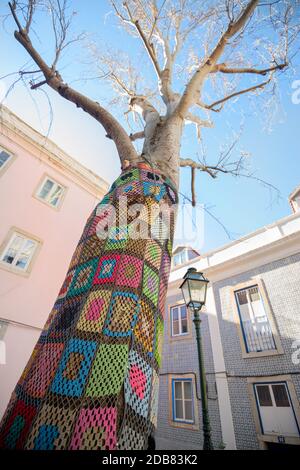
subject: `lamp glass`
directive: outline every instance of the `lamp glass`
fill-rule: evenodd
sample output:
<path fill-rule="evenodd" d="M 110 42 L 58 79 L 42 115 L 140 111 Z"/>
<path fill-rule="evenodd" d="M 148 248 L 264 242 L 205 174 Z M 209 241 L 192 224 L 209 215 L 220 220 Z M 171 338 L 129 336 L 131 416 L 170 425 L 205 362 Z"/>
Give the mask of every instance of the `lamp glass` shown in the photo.
<path fill-rule="evenodd" d="M 206 297 L 208 280 L 204 278 L 203 273 L 197 273 L 195 269 L 191 268 L 186 274 L 183 282 L 181 286 L 182 293 L 187 307 L 190 307 L 198 309 L 204 305 L 206 301 Z"/>
<path fill-rule="evenodd" d="M 190 296 L 191 300 L 193 303 L 195 302 L 203 304 L 205 303 L 206 297 L 207 282 L 206 281 L 194 280 L 188 280 L 189 284 Z"/>

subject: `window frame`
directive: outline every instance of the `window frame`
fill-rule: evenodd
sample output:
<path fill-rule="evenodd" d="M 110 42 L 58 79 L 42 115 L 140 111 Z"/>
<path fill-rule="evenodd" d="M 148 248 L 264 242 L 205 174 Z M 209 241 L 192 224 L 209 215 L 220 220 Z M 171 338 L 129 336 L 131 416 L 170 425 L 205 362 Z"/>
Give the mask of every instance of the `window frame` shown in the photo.
<path fill-rule="evenodd" d="M 185 337 L 189 336 L 190 332 L 188 317 L 188 309 L 184 303 L 180 303 L 180 304 L 170 306 L 170 314 L 171 332 L 171 336 L 172 338 Z M 179 328 L 179 332 L 178 334 L 174 334 L 173 327 L 173 310 L 178 307 L 179 317 L 178 315 Z M 185 307 L 186 311 L 187 332 L 185 333 L 182 332 L 182 324 L 181 307 Z"/>
<path fill-rule="evenodd" d="M 242 356 L 244 359 L 249 358 L 254 358 L 271 356 L 284 354 L 273 313 L 262 278 L 252 278 L 248 281 L 231 287 L 231 304 L 234 314 L 234 321 L 236 325 L 241 347 Z M 242 325 L 238 304 L 236 298 L 236 292 L 253 287 L 257 285 L 266 315 L 268 319 L 275 346 L 275 349 L 270 349 L 259 351 L 248 351 L 245 337 Z"/>
<path fill-rule="evenodd" d="M 187 319 L 188 333 L 180 335 L 177 335 L 173 336 L 172 333 L 172 327 L 173 329 L 172 320 L 172 311 L 171 311 L 173 307 L 177 307 L 185 304 L 184 299 L 179 299 L 181 300 L 174 301 L 167 306 L 168 311 L 167 316 L 168 314 L 167 320 L 168 318 L 168 339 L 170 342 L 177 341 L 188 341 L 192 340 L 193 336 L 192 329 L 191 317 L 189 309 L 187 309 Z"/>
<path fill-rule="evenodd" d="M 247 353 L 253 353 L 269 351 L 276 351 L 276 346 L 268 314 L 258 285 L 254 284 L 250 286 L 242 289 L 239 289 L 234 291 L 240 322 L 246 349 Z M 250 289 L 254 289 L 252 288 L 257 288 L 259 295 L 260 300 L 262 304 L 266 317 L 268 321 L 268 324 L 271 330 L 272 340 L 274 347 L 267 349 L 263 349 L 256 351 L 250 351 L 250 345 L 247 339 L 246 334 L 244 321 L 242 319 L 241 305 L 238 298 L 238 294 L 242 292 L 246 292 L 247 303 L 253 315 L 254 312 L 253 309 L 252 301 L 250 297 Z"/>
<path fill-rule="evenodd" d="M 193 388 L 192 379 L 190 378 L 172 378 L 172 417 L 173 421 L 177 423 L 194 424 L 195 420 L 194 411 L 194 399 Z M 176 417 L 176 403 L 175 390 L 175 386 L 176 382 L 181 384 L 182 394 L 183 410 L 184 418 L 182 419 Z M 192 405 L 192 420 L 188 420 L 185 416 L 186 412 L 184 405 L 185 400 L 186 401 L 184 393 L 184 383 L 189 383 L 191 386 L 191 399 L 187 399 L 191 401 Z"/>
<path fill-rule="evenodd" d="M 44 173 L 40 179 L 38 184 L 35 189 L 33 196 L 39 201 L 45 204 L 53 209 L 57 211 L 61 209 L 64 200 L 66 195 L 67 189 L 68 189 L 66 185 L 61 183 L 61 182 L 47 173 Z M 45 199 L 38 195 L 41 191 L 47 180 L 49 180 L 53 182 L 56 186 L 60 186 L 63 188 L 63 192 L 61 197 L 60 197 L 57 205 L 53 205 L 46 199 Z"/>
<path fill-rule="evenodd" d="M 275 433 L 271 434 L 264 434 L 259 409 L 256 392 L 254 386 L 259 385 L 272 385 L 285 383 L 287 392 L 296 422 L 299 432 L 299 437 L 285 436 L 285 444 L 300 445 L 300 404 L 291 375 L 278 375 L 280 376 L 248 377 L 247 379 L 248 391 L 250 398 L 251 407 L 260 447 L 262 449 L 267 449 L 267 442 L 273 442 L 278 443 L 280 435 Z"/>
<path fill-rule="evenodd" d="M 190 373 L 181 375 L 179 374 L 168 374 L 168 392 L 169 414 L 168 418 L 169 426 L 171 427 L 188 429 L 192 431 L 199 431 L 199 404 L 197 398 L 196 388 L 195 383 L 195 374 Z M 173 418 L 173 401 L 175 406 L 175 400 L 173 400 L 173 384 L 177 381 L 191 381 L 192 390 L 192 402 L 193 422 L 188 421 L 176 420 L 176 422 Z"/>
<path fill-rule="evenodd" d="M 0 176 L 2 176 L 7 170 L 16 158 L 16 154 L 10 150 L 5 146 L 0 143 L 0 152 L 3 151 L 9 154 L 9 158 L 0 168 Z"/>
<path fill-rule="evenodd" d="M 0 268 L 9 272 L 20 275 L 25 277 L 29 276 L 32 270 L 35 261 L 41 248 L 42 244 L 42 240 L 34 235 L 27 232 L 17 227 L 11 227 L 3 241 L 0 247 Z M 5 262 L 2 259 L 5 253 L 9 247 L 13 239 L 13 237 L 18 235 L 28 240 L 35 242 L 36 246 L 29 260 L 25 269 L 22 269 L 18 267 Z"/>

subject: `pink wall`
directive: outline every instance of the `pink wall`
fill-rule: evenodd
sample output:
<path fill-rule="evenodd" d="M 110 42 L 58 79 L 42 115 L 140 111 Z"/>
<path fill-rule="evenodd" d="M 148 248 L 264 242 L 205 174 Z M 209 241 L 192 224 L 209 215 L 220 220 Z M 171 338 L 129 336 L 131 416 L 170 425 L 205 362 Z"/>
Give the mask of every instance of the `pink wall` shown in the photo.
<path fill-rule="evenodd" d="M 87 218 L 99 199 L 68 173 L 63 164 L 46 163 L 44 158 L 38 158 L 42 150 L 35 147 L 16 134 L 10 134 L 10 139 L 5 135 L 0 135 L 0 144 L 15 153 L 16 157 L 12 163 L 0 177 L 0 246 L 12 226 L 19 228 L 43 240 L 41 248 L 35 260 L 29 277 L 25 277 L 0 268 L 0 318 L 42 328 L 52 307 L 62 283 L 72 255 L 81 234 Z M 0 415 L 4 410 L 16 382 L 26 363 L 39 334 L 39 330 L 10 324 L 4 338 L 7 352 L 6 365 L 0 365 Z M 68 188 L 60 210 L 55 210 L 33 197 L 35 190 L 45 172 Z"/>

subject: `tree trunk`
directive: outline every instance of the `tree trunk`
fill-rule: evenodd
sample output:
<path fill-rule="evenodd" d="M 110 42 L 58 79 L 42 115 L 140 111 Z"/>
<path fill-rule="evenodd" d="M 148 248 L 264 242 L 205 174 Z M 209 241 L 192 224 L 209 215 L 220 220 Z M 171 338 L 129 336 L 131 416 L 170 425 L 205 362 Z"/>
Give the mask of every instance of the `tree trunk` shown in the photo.
<path fill-rule="evenodd" d="M 0 447 L 22 449 L 103 449 L 107 450 L 124 449 L 145 449 L 148 445 L 148 439 L 156 424 L 159 372 L 161 357 L 165 301 L 171 260 L 177 190 L 168 178 L 144 165 L 139 164 L 124 171 L 112 186 L 109 192 L 98 205 L 88 220 L 71 262 L 68 272 L 57 299 L 30 359 L 14 391 L 1 424 L 0 437 Z M 136 217 L 136 204 L 140 204 L 138 223 Z M 164 230 L 170 218 L 169 233 Z M 122 197 L 126 198 L 127 204 L 122 203 Z M 127 209 L 129 218 L 124 217 Z"/>

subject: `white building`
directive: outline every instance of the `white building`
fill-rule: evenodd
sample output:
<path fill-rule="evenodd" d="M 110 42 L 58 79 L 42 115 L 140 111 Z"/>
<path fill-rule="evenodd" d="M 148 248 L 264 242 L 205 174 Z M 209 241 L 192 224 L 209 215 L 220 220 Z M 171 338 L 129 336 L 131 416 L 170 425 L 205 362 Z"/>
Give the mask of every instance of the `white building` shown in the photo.
<path fill-rule="evenodd" d="M 208 289 L 206 306 L 201 313 L 202 321 L 201 325 L 208 394 L 209 409 L 214 447 L 230 449 L 270 449 L 277 446 L 300 445 L 300 214 L 300 186 L 289 196 L 293 214 L 229 244 L 174 267 L 170 277 L 165 320 L 165 336 L 161 374 L 157 440 L 158 449 L 202 449 L 202 437 L 201 400 L 198 381 L 198 362 L 192 314 L 186 310 L 179 287 L 188 268 L 192 266 L 203 272 L 210 281 Z"/>

